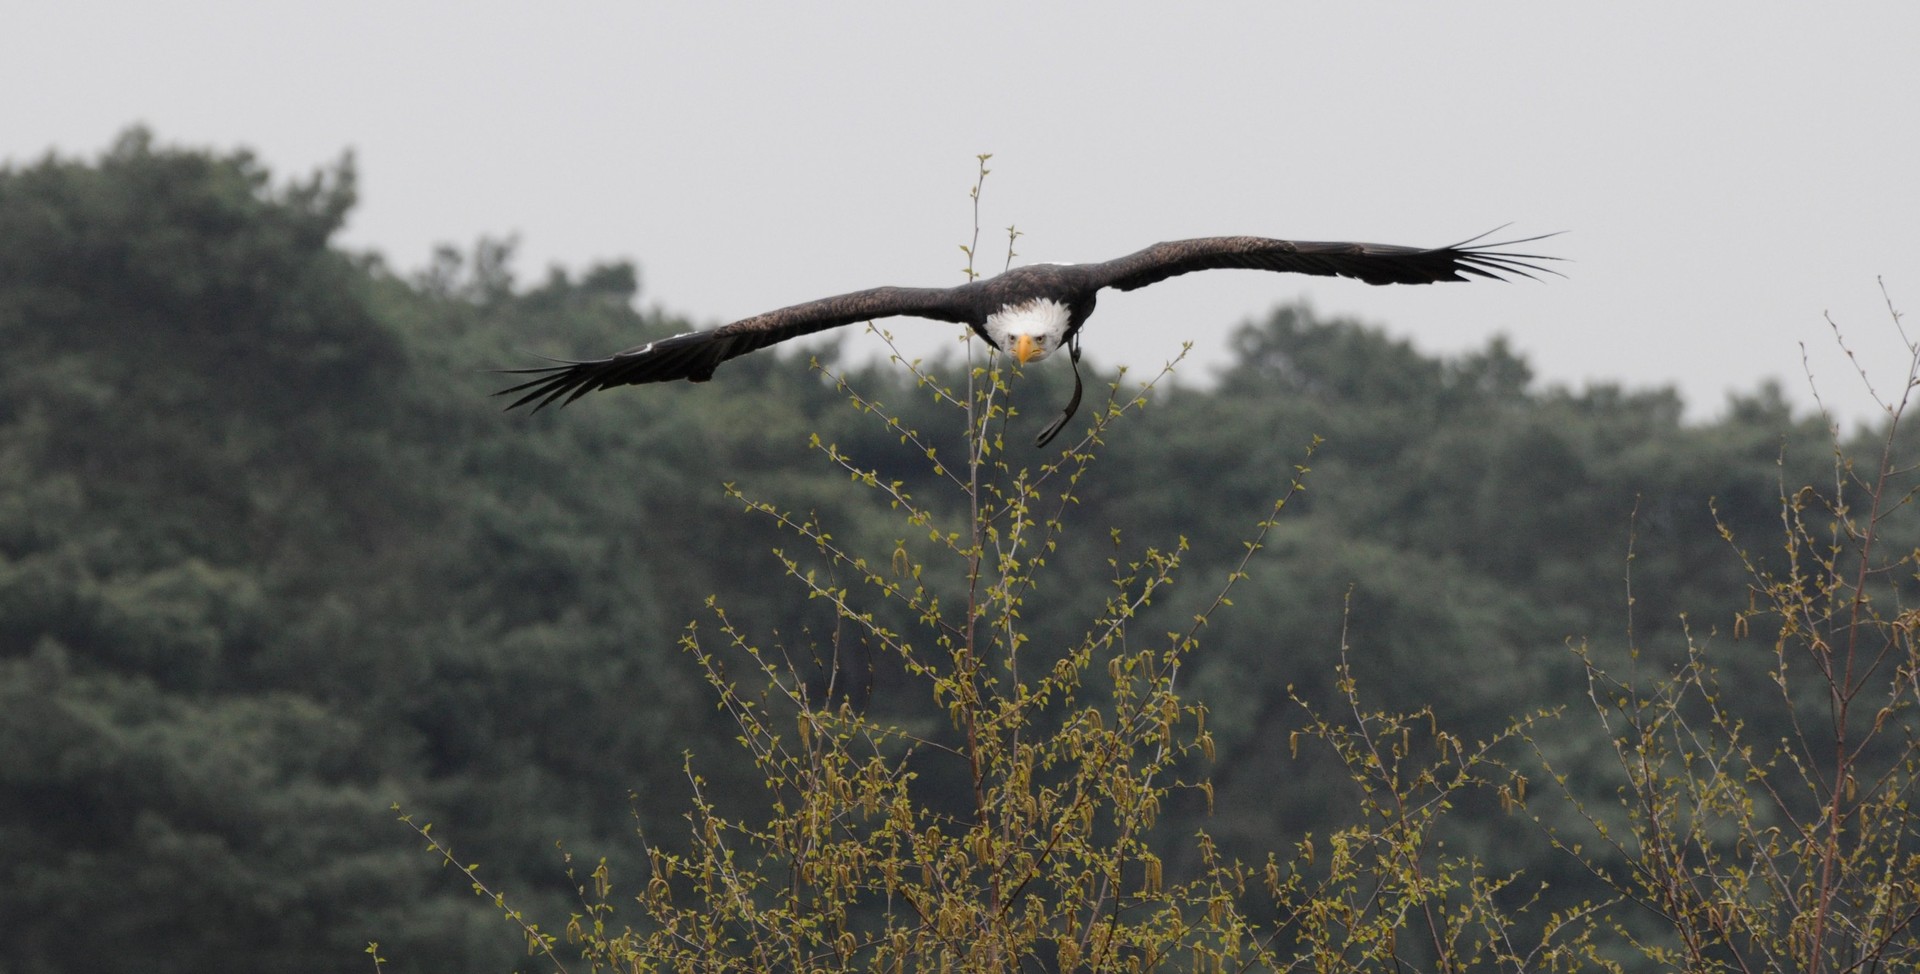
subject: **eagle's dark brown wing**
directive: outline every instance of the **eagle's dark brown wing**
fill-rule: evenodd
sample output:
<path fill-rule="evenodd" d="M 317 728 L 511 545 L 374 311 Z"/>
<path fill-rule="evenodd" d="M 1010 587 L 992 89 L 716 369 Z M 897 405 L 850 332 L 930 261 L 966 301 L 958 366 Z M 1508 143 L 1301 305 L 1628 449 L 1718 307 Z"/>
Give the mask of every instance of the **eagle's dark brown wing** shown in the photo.
<path fill-rule="evenodd" d="M 1471 276 L 1503 280 L 1506 274 L 1532 277 L 1534 272 L 1557 273 L 1534 262 L 1556 258 L 1500 250 L 1543 237 L 1479 244 L 1484 235 L 1450 246 L 1430 249 L 1366 243 L 1297 241 L 1241 236 L 1202 238 L 1160 243 L 1112 261 L 1085 266 L 1097 286 L 1131 291 L 1175 276 L 1201 270 L 1237 268 L 1355 278 L 1370 284 L 1410 284 L 1469 280 Z"/>
<path fill-rule="evenodd" d="M 662 339 L 597 360 L 564 362 L 554 366 L 501 370 L 506 373 L 537 376 L 494 395 L 521 394 L 506 409 L 533 403 L 535 412 L 558 401 L 564 404 L 592 391 L 626 385 L 677 380 L 707 381 L 722 362 L 780 342 L 852 323 L 894 316 L 914 316 L 961 323 L 970 320 L 964 289 L 882 287 L 812 301 L 743 319 L 713 330 L 680 334 Z"/>

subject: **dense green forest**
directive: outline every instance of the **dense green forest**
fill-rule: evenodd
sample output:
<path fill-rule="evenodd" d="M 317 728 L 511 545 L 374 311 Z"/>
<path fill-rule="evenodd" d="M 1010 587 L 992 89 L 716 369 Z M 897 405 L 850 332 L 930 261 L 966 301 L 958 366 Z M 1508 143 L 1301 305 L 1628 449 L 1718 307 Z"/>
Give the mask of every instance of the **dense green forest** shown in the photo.
<path fill-rule="evenodd" d="M 385 971 L 506 970 L 529 965 L 519 933 L 394 819 L 396 802 L 548 925 L 577 909 L 556 842 L 578 859 L 633 863 L 635 819 L 655 835 L 684 831 L 687 753 L 719 802 L 753 802 L 761 788 L 679 639 L 688 623 L 710 624 L 709 595 L 755 637 L 807 654 L 834 643 L 835 614 L 793 584 L 771 552 L 794 538 L 729 495 L 726 485 L 833 525 L 849 544 L 884 551 L 909 529 L 811 444 L 813 437 L 931 497 L 940 479 L 913 448 L 795 354 L 747 356 L 712 381 L 591 396 L 564 410 L 501 415 L 490 368 L 618 348 L 706 323 L 637 311 L 641 272 L 625 262 L 519 280 L 510 245 L 486 241 L 408 273 L 332 242 L 355 202 L 351 164 L 284 182 L 247 154 L 173 149 L 132 130 L 96 160 L 50 159 L 0 170 L 0 806 L 0 973 L 370 970 L 365 944 L 380 941 Z M 1670 389 L 1543 389 L 1506 345 L 1436 360 L 1370 326 L 1291 304 L 1244 326 L 1217 382 L 1163 382 L 1140 412 L 1105 433 L 1026 618 L 1035 644 L 1069 640 L 1104 594 L 1114 551 L 1187 543 L 1182 580 L 1152 605 L 1144 630 L 1173 629 L 1210 600 L 1299 464 L 1312 468 L 1182 679 L 1212 713 L 1214 808 L 1192 794 L 1168 809 L 1166 835 L 1206 831 L 1249 860 L 1347 820 L 1357 792 L 1337 760 L 1294 739 L 1305 718 L 1292 696 L 1334 707 L 1341 645 L 1369 705 L 1422 708 L 1468 741 L 1492 738 L 1516 715 L 1566 707 L 1532 736 L 1584 794 L 1609 795 L 1619 769 L 1593 714 L 1582 657 L 1656 671 L 1685 656 L 1687 633 L 1716 647 L 1728 692 L 1770 693 L 1774 631 L 1734 625 L 1755 598 L 1745 555 L 1764 568 L 1781 558 L 1782 495 L 1835 478 L 1828 430 L 1764 385 L 1696 424 Z M 1451 819 L 1449 846 L 1553 886 L 1565 901 L 1599 895 L 1581 863 L 1553 848 L 1540 824 L 1487 804 Z M 847 365 L 847 383 L 929 437 L 959 436 L 939 404 L 897 364 Z M 1064 370 L 1035 369 L 1016 381 L 1013 450 L 1065 399 Z M 860 706 L 889 709 L 894 676 L 850 647 Z M 1920 532 L 1888 520 L 1883 545 L 1910 551 Z M 1791 733 L 1787 718 L 1756 716 L 1758 739 Z"/>

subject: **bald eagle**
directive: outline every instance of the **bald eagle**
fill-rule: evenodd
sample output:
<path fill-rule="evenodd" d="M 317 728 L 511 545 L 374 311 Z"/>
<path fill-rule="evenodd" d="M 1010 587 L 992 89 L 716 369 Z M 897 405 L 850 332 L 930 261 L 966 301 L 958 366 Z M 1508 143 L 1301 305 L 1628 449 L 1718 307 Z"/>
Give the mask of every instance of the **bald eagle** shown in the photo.
<path fill-rule="evenodd" d="M 992 347 L 1026 365 L 1066 347 L 1074 364 L 1075 390 L 1065 412 L 1036 437 L 1036 446 L 1046 446 L 1075 414 L 1081 398 L 1079 335 L 1102 288 L 1129 291 L 1199 270 L 1237 268 L 1354 278 L 1372 285 L 1413 284 L 1557 273 L 1534 262 L 1558 259 L 1500 249 L 1543 239 L 1538 237 L 1481 244 L 1486 234 L 1449 246 L 1429 249 L 1365 243 L 1294 241 L 1245 236 L 1210 237 L 1159 243 L 1118 259 L 1092 264 L 1036 264 L 1013 268 L 996 276 L 949 288 L 880 287 L 816 300 L 757 315 L 706 331 L 682 333 L 598 359 L 500 371 L 536 376 L 495 394 L 520 394 L 506 409 L 532 404 L 535 411 L 604 388 L 675 380 L 708 381 L 722 362 L 783 341 L 848 324 L 895 316 L 909 316 L 967 325 Z"/>

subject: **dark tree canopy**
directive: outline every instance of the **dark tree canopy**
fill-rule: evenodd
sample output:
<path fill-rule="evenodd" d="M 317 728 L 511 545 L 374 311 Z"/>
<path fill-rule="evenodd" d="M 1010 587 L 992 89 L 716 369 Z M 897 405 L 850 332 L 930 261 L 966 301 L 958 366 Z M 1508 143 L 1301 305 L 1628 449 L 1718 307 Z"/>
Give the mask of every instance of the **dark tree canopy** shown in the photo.
<path fill-rule="evenodd" d="M 586 857 L 633 855 L 631 813 L 669 833 L 684 797 L 681 752 L 725 757 L 710 705 L 674 639 L 714 593 L 735 617 L 804 649 L 831 618 L 774 584 L 776 532 L 740 515 L 720 485 L 735 481 L 885 541 L 898 533 L 806 446 L 811 433 L 904 478 L 929 476 L 910 450 L 799 363 L 750 355 L 708 385 L 627 389 L 533 417 L 499 415 L 487 367 L 688 330 L 691 323 L 634 311 L 640 274 L 621 262 L 515 283 L 510 241 L 440 252 L 412 278 L 333 242 L 355 199 L 352 160 L 282 183 L 249 155 L 169 148 L 134 129 L 95 161 L 52 158 L 0 171 L 0 600 L 0 970 L 72 972 L 355 969 L 366 941 L 380 940 L 390 971 L 507 968 L 522 952 L 516 936 L 391 822 L 390 803 L 457 826 L 456 844 L 503 881 L 564 917 L 568 892 L 552 842 Z M 1688 425 L 1671 390 L 1541 389 L 1503 341 L 1459 358 L 1433 358 L 1373 328 L 1288 305 L 1238 333 L 1235 360 L 1214 385 L 1170 390 L 1107 444 L 1038 613 L 1069 635 L 1075 598 L 1100 597 L 1112 526 L 1154 545 L 1190 538 L 1194 577 L 1218 577 L 1316 435 L 1326 438 L 1308 486 L 1211 636 L 1192 681 L 1219 733 L 1217 832 L 1244 852 L 1326 824 L 1333 776 L 1289 757 L 1284 689 L 1326 686 L 1350 590 L 1350 638 L 1364 685 L 1399 704 L 1433 702 L 1465 728 L 1491 728 L 1577 683 L 1565 639 L 1618 648 L 1628 517 L 1638 509 L 1637 612 L 1646 644 L 1671 650 L 1678 613 L 1723 625 L 1745 581 L 1715 533 L 1708 498 L 1734 531 L 1766 536 L 1783 458 L 1795 483 L 1828 459 L 1820 428 L 1764 387 L 1709 423 Z M 860 366 L 849 378 L 932 436 L 944 421 L 925 393 L 888 366 Z M 1014 392 L 1018 403 L 1058 403 L 1064 376 L 1033 368 Z M 721 794 L 759 787 L 751 775 L 722 763 L 701 768 Z M 1198 584 L 1153 607 L 1171 620 L 1194 612 Z M 1489 818 L 1481 846 L 1513 839 Z M 883 671 L 869 699 L 886 707 Z"/>

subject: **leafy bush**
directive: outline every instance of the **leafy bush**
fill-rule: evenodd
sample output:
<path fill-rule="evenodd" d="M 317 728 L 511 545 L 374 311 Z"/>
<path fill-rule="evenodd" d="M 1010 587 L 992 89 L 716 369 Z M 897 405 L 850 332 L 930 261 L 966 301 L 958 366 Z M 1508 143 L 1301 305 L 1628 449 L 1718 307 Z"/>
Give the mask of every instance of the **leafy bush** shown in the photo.
<path fill-rule="evenodd" d="M 1651 673 L 1640 665 L 1610 669 L 1582 649 L 1592 704 L 1617 762 L 1617 803 L 1595 804 L 1561 772 L 1553 778 L 1584 820 L 1584 833 L 1555 830 L 1556 843 L 1616 893 L 1621 905 L 1609 922 L 1623 949 L 1657 970 L 1818 972 L 1906 970 L 1920 961 L 1920 821 L 1911 808 L 1920 779 L 1920 651 L 1914 642 L 1920 609 L 1912 608 L 1920 551 L 1911 545 L 1916 466 L 1907 421 L 1920 380 L 1920 346 L 1906 340 L 1896 310 L 1892 319 L 1910 354 L 1897 398 L 1875 400 L 1888 416 L 1879 438 L 1862 457 L 1842 444 L 1836 429 L 1832 484 L 1779 490 L 1780 537 L 1771 556 L 1723 524 L 1720 532 L 1750 576 L 1749 603 L 1734 613 L 1731 640 L 1688 629 L 1681 658 Z M 1756 642 L 1771 645 L 1764 681 L 1744 659 Z"/>

